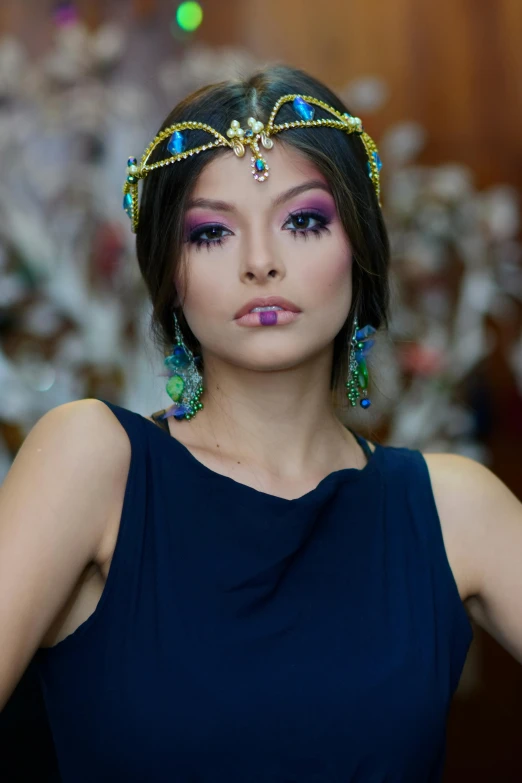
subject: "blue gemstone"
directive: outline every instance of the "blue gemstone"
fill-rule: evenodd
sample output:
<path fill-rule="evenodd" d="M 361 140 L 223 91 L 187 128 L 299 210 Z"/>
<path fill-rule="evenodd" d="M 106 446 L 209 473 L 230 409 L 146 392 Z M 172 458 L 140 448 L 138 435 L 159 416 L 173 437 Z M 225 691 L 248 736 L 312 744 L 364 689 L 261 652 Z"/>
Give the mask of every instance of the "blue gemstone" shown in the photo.
<path fill-rule="evenodd" d="M 129 157 L 127 163 L 128 166 L 135 165 L 137 165 L 137 159 L 134 157 Z"/>
<path fill-rule="evenodd" d="M 167 146 L 168 151 L 173 155 L 181 153 L 185 150 L 185 141 L 183 133 L 179 131 L 174 131 L 171 137 Z"/>
<path fill-rule="evenodd" d="M 293 104 L 294 108 L 297 113 L 303 120 L 308 121 L 312 120 L 314 116 L 314 107 L 309 104 L 305 101 L 299 96 L 294 99 Z"/>
<path fill-rule="evenodd" d="M 368 355 L 371 349 L 375 343 L 375 340 L 369 340 L 364 343 L 364 347 L 362 349 L 355 352 L 355 357 L 358 363 L 359 362 Z"/>
<path fill-rule="evenodd" d="M 257 159 L 255 163 L 255 168 L 260 172 L 265 170 L 265 164 L 263 160 L 259 159 Z"/>
<path fill-rule="evenodd" d="M 245 131 L 245 136 L 248 137 L 252 137 L 253 135 L 253 130 L 251 129 L 249 129 Z"/>
<path fill-rule="evenodd" d="M 132 220 L 132 204 L 133 204 L 131 195 L 128 193 L 124 195 L 123 202 L 123 209 Z"/>
<path fill-rule="evenodd" d="M 373 156 L 377 166 L 379 173 L 382 167 L 382 162 L 378 153 L 377 152 L 373 152 Z"/>
<path fill-rule="evenodd" d="M 368 324 L 364 327 L 360 329 L 356 332 L 356 339 L 361 340 L 366 338 L 372 334 L 376 332 L 376 329 L 372 326 Z"/>
<path fill-rule="evenodd" d="M 165 366 L 175 372 L 181 369 L 185 369 L 190 365 L 190 360 L 185 350 L 180 346 L 176 345 L 171 355 L 166 357 L 164 361 Z"/>
<path fill-rule="evenodd" d="M 187 406 L 181 405 L 180 405 L 175 409 L 174 414 L 174 418 L 179 419 L 184 418 L 186 413 L 190 412 L 190 410 Z"/>
<path fill-rule="evenodd" d="M 362 398 L 360 402 L 360 406 L 365 409 L 369 408 L 371 404 L 371 400 L 368 398 Z"/>

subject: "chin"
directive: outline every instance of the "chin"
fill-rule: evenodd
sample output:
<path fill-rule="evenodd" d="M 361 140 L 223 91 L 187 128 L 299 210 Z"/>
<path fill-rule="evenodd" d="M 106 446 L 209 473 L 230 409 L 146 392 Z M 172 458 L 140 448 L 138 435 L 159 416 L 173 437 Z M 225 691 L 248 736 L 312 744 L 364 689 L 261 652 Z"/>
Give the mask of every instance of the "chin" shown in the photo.
<path fill-rule="evenodd" d="M 315 360 L 319 347 L 314 351 L 311 345 L 288 345 L 284 346 L 280 344 L 276 346 L 264 344 L 266 345 L 253 347 L 247 354 L 243 353 L 234 357 L 233 363 L 243 368 L 255 371 L 273 372 L 278 371 L 288 370 L 307 362 Z"/>

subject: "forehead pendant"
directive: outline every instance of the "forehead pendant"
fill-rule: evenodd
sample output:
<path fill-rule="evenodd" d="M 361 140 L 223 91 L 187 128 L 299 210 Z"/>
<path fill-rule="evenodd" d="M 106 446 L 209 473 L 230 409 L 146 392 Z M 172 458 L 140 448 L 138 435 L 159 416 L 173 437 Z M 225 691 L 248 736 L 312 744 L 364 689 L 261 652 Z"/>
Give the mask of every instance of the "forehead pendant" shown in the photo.
<path fill-rule="evenodd" d="M 226 136 L 231 140 L 235 154 L 239 157 L 245 156 L 245 146 L 250 146 L 252 152 L 251 161 L 252 174 L 257 181 L 262 182 L 269 177 L 269 167 L 266 160 L 260 152 L 259 142 L 266 149 L 271 149 L 274 141 L 270 138 L 270 134 L 273 129 L 273 122 L 280 104 L 279 101 L 271 115 L 267 128 L 262 122 L 250 117 L 247 122 L 248 127 L 245 131 L 238 120 L 232 120 Z M 295 96 L 292 102 L 293 108 L 298 116 L 307 123 L 313 120 L 315 111 L 313 106 L 300 96 Z M 300 121 L 295 123 L 286 123 L 276 129 L 278 130 L 301 125 Z"/>
<path fill-rule="evenodd" d="M 248 129 L 241 128 L 239 121 L 233 120 L 227 132 L 228 139 L 231 139 L 234 152 L 238 158 L 245 155 L 245 147 L 249 146 L 252 152 L 251 161 L 252 174 L 257 181 L 262 182 L 269 177 L 269 166 L 260 151 L 259 142 L 266 149 L 271 149 L 273 146 L 273 140 L 267 135 L 264 124 L 252 117 L 247 120 Z"/>

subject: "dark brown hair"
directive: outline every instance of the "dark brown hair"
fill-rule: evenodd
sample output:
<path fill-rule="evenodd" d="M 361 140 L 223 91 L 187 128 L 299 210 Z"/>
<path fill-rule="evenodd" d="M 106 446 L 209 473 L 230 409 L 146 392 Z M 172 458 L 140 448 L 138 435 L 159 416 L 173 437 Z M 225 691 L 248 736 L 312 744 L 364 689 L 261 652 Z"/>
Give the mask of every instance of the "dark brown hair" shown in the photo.
<path fill-rule="evenodd" d="M 360 328 L 369 323 L 377 329 L 388 326 L 389 294 L 388 266 L 390 249 L 388 236 L 375 191 L 368 174 L 366 150 L 358 134 L 348 134 L 336 128 L 312 128 L 287 129 L 276 137 L 278 141 L 292 146 L 312 161 L 329 182 L 339 215 L 353 250 L 352 304 L 344 325 L 334 340 L 333 362 L 330 385 L 336 405 L 346 401 L 344 384 L 347 380 L 349 347 L 355 312 Z M 183 217 L 186 203 L 202 170 L 215 156 L 229 150 L 225 147 L 208 150 L 173 165 L 158 168 L 145 178 L 141 192 L 137 238 L 137 258 L 152 304 L 151 335 L 154 342 L 164 353 L 169 352 L 174 340 L 173 311 L 177 316 L 186 342 L 197 355 L 200 350 L 199 343 L 187 324 L 177 299 L 173 278 L 182 257 L 183 235 Z M 194 92 L 179 103 L 166 118 L 158 131 L 182 121 L 204 122 L 225 135 L 232 119 L 238 119 L 244 128 L 250 115 L 266 123 L 274 105 L 281 95 L 296 93 L 316 97 L 343 113 L 350 110 L 329 88 L 302 70 L 275 63 L 256 72 L 244 81 L 232 80 L 209 85 Z M 214 138 L 204 131 L 190 130 L 190 147 L 208 143 Z M 281 107 L 276 122 L 287 122 L 297 119 L 290 101 Z M 156 147 L 148 160 L 154 162 L 168 157 L 167 139 Z M 314 118 L 332 117 L 327 112 L 316 106 Z"/>

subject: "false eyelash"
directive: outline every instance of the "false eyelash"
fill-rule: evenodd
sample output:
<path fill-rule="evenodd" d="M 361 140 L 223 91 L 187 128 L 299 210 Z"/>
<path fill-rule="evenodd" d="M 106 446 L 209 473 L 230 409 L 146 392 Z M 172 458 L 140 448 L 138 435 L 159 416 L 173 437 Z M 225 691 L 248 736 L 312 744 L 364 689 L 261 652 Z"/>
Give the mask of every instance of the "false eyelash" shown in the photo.
<path fill-rule="evenodd" d="M 290 232 L 293 237 L 301 236 L 306 240 L 311 233 L 317 237 L 324 232 L 329 232 L 328 225 L 328 220 L 320 213 L 313 210 L 301 210 L 287 216 L 285 223 L 291 218 L 302 217 L 310 217 L 319 221 L 319 225 L 306 229 L 290 229 Z M 217 224 L 210 224 L 195 230 L 189 237 L 188 242 L 194 245 L 196 250 L 200 250 L 203 245 L 209 250 L 214 246 L 219 246 L 223 245 L 225 237 L 222 237 L 211 240 L 201 239 L 201 235 L 206 231 L 213 228 L 222 228 Z"/>
<path fill-rule="evenodd" d="M 302 217 L 311 217 L 319 221 L 319 225 L 306 229 L 290 229 L 290 232 L 295 239 L 299 235 L 308 240 L 310 233 L 317 237 L 321 235 L 324 231 L 329 232 L 328 225 L 329 221 L 321 213 L 314 210 L 301 210 L 289 215 L 286 222 L 291 218 Z"/>
<path fill-rule="evenodd" d="M 198 237 L 197 239 L 191 241 L 195 246 L 198 251 L 203 245 L 209 250 L 214 246 L 218 245 L 222 245 L 224 241 L 224 237 L 219 238 L 212 240 L 204 240 Z"/>

